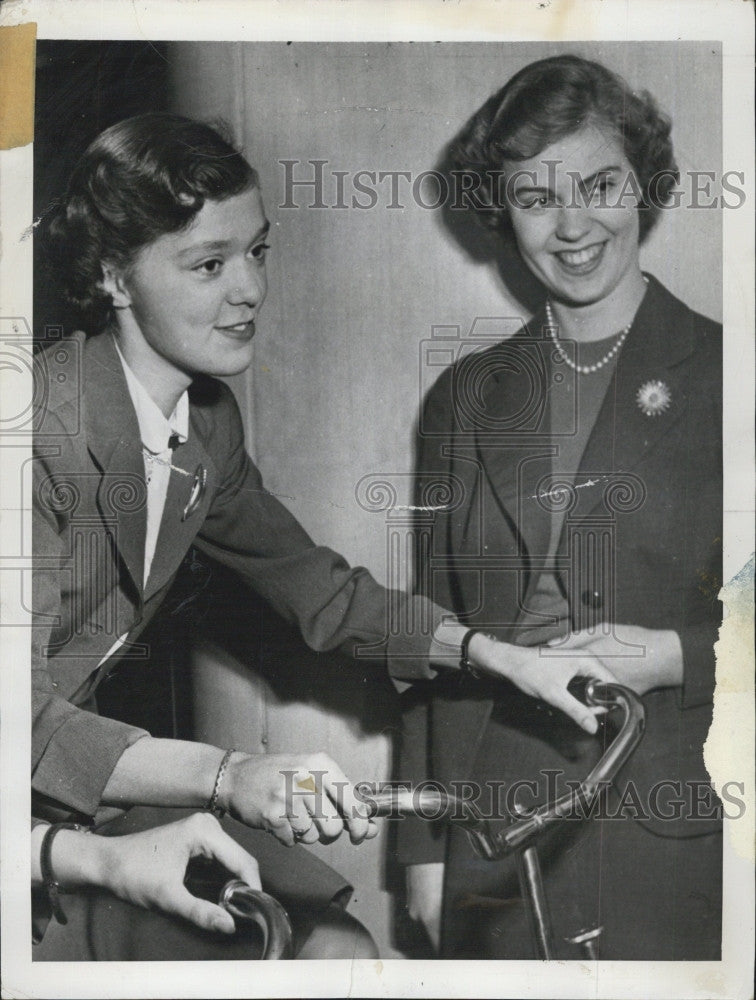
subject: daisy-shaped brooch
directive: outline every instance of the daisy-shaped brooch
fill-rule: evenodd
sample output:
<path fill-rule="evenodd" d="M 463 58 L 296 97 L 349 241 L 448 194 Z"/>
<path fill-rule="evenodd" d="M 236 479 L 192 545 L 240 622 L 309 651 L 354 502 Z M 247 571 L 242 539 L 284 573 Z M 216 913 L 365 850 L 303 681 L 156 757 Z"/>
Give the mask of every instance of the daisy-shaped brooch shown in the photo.
<path fill-rule="evenodd" d="M 671 401 L 671 394 L 667 385 L 659 380 L 652 380 L 643 384 L 638 390 L 636 396 L 637 405 L 647 417 L 655 417 L 663 413 L 669 408 Z"/>

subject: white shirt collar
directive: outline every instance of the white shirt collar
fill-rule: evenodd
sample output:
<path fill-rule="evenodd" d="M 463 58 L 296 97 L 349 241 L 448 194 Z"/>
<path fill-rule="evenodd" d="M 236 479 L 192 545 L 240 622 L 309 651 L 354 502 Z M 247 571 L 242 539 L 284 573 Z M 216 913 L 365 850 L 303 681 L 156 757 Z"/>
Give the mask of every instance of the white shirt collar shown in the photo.
<path fill-rule="evenodd" d="M 172 435 L 177 435 L 180 444 L 188 440 L 189 420 L 189 403 L 187 390 L 182 394 L 169 418 L 167 419 L 127 363 L 114 336 L 114 341 L 123 369 L 129 393 L 135 409 L 140 431 L 141 440 L 144 447 L 155 455 L 168 449 L 168 442 Z"/>

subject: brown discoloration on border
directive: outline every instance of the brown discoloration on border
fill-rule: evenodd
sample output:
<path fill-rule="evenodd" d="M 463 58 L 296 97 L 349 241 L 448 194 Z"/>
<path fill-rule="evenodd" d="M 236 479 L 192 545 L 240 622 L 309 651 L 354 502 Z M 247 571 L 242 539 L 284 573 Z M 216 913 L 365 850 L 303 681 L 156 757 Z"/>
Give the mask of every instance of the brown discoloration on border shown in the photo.
<path fill-rule="evenodd" d="M 27 145 L 33 141 L 34 125 L 34 99 L 36 23 L 31 22 L 12 26 L 0 27 L 0 149 L 5 150 Z"/>

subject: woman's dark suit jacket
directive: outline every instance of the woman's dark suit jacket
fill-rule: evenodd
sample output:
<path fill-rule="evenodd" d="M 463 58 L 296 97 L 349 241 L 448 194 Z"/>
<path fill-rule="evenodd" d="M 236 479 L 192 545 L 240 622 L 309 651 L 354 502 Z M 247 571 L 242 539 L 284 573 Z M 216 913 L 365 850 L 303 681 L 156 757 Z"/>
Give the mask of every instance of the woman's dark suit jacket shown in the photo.
<path fill-rule="evenodd" d="M 707 782 L 701 750 L 711 721 L 715 671 L 714 647 L 720 622 L 722 501 L 721 402 L 721 327 L 689 309 L 652 277 L 618 363 L 579 467 L 572 511 L 565 517 L 557 557 L 557 575 L 576 628 L 604 620 L 678 632 L 685 662 L 683 687 L 653 690 L 644 697 L 647 716 L 646 737 L 623 773 L 644 797 L 658 781 Z M 552 349 L 540 315 L 510 340 L 464 359 L 443 373 L 429 394 L 420 425 L 419 468 L 423 476 L 450 480 L 451 508 L 436 515 L 430 555 L 420 575 L 426 593 L 470 622 L 511 641 L 521 609 L 526 609 L 549 543 L 550 514 L 536 498 L 548 488 L 554 439 L 550 428 L 548 382 L 554 373 L 546 361 Z M 539 768 L 561 765 L 571 758 L 569 727 L 578 742 L 585 737 L 568 720 L 560 725 L 554 755 L 542 719 L 513 688 L 440 678 L 409 693 L 399 778 L 415 781 L 430 777 L 440 781 L 532 778 Z M 500 774 L 475 774 L 475 760 L 494 705 L 493 696 L 517 706 L 510 758 L 503 753 Z M 444 860 L 444 828 L 412 821 L 399 824 L 399 859 L 407 864 Z M 659 835 L 681 837 L 704 833 L 717 827 L 717 818 L 689 819 L 686 807 L 678 819 L 643 821 Z M 639 407 L 638 389 L 658 380 L 671 397 L 668 408 L 650 417 Z M 666 786 L 657 797 L 661 809 L 674 815 L 675 788 Z M 530 718 L 540 728 L 537 741 L 528 732 Z M 603 540 L 603 556 L 597 557 L 596 540 Z M 711 818 L 704 805 L 692 809 Z"/>
<path fill-rule="evenodd" d="M 317 651 L 349 644 L 370 646 L 375 657 L 388 657 L 397 677 L 434 677 L 428 662 L 430 634 L 392 634 L 387 627 L 388 595 L 363 568 L 350 568 L 337 553 L 315 544 L 281 503 L 264 489 L 259 473 L 246 453 L 239 410 L 228 387 L 213 379 L 198 380 L 190 390 L 190 434 L 174 452 L 172 472 L 149 581 L 142 583 L 146 524 L 146 495 L 139 426 L 111 335 L 104 334 L 88 339 L 80 333 L 40 354 L 33 473 L 33 685 L 32 784 L 35 801 L 91 817 L 121 753 L 145 732 L 93 713 L 92 694 L 117 657 L 98 665 L 119 635 L 128 635 L 120 656 L 145 657 L 138 637 L 160 605 L 189 547 L 194 545 L 233 570 L 283 616 L 298 625 L 306 642 Z M 434 629 L 442 613 L 423 598 L 411 598 L 424 604 L 402 620 L 430 620 Z M 194 510 L 186 509 L 197 477 L 207 480 Z"/>

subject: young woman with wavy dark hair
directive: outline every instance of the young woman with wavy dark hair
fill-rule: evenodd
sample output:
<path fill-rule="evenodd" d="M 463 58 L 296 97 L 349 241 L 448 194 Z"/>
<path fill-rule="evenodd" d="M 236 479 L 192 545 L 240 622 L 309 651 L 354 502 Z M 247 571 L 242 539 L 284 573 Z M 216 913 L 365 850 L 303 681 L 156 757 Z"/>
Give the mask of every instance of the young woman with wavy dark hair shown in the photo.
<path fill-rule="evenodd" d="M 581 931 L 602 929 L 595 946 L 602 959 L 714 959 L 720 954 L 722 829 L 701 752 L 711 719 L 722 576 L 721 327 L 689 309 L 640 266 L 640 246 L 669 201 L 677 178 L 669 122 L 648 94 L 634 92 L 616 73 L 593 61 L 566 54 L 527 65 L 485 103 L 452 145 L 452 158 L 483 221 L 513 239 L 522 261 L 542 286 L 545 304 L 513 338 L 458 362 L 443 374 L 427 397 L 418 457 L 420 473 L 445 473 L 464 483 L 464 503 L 436 517 L 433 554 L 439 566 L 419 576 L 434 583 L 430 595 L 465 621 L 508 644 L 512 673 L 546 674 L 568 661 L 583 675 L 599 664 L 644 698 L 647 735 L 603 804 L 607 816 L 567 822 L 540 846 L 560 958 L 579 958 L 580 949 L 566 940 Z M 601 753 L 601 741 L 580 732 L 570 721 L 510 687 L 467 678 L 460 686 L 439 677 L 407 712 L 402 779 L 474 780 L 494 798 L 480 803 L 507 820 L 498 791 L 522 781 L 520 805 L 532 806 L 569 780 L 585 777 Z M 400 857 L 408 866 L 409 912 L 424 923 L 434 944 L 448 957 L 534 958 L 514 863 L 478 860 L 459 831 L 406 822 L 400 828 Z"/>

